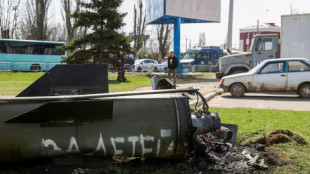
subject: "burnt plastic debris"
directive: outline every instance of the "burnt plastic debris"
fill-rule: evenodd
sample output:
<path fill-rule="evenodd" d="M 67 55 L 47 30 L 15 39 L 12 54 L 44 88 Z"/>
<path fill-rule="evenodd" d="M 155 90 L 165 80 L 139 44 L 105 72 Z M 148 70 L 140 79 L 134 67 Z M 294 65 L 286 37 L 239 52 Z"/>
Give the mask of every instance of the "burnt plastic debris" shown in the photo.
<path fill-rule="evenodd" d="M 188 171 L 185 173 L 206 173 L 210 174 L 217 173 L 247 173 L 266 173 L 270 166 L 274 166 L 275 164 L 271 162 L 276 155 L 268 152 L 262 151 L 257 150 L 254 146 L 234 146 L 230 143 L 225 142 L 224 139 L 228 137 L 230 133 L 229 129 L 222 127 L 221 128 L 222 133 L 214 132 L 203 134 L 197 135 L 196 144 L 200 144 L 200 151 L 196 151 L 189 156 L 186 161 L 185 165 Z M 223 132 L 229 133 L 226 136 Z"/>

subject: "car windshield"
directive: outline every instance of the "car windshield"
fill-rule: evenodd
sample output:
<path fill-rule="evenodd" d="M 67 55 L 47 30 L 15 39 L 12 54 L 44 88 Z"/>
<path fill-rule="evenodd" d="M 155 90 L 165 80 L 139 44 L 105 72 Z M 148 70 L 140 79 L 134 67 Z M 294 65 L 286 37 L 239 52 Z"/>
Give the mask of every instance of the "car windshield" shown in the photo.
<path fill-rule="evenodd" d="M 310 65 L 310 61 L 308 59 L 303 61 L 307 62 L 306 63 Z"/>
<path fill-rule="evenodd" d="M 195 59 L 196 58 L 198 54 L 196 53 L 186 53 L 184 57 L 182 58 L 185 59 Z"/>
<path fill-rule="evenodd" d="M 145 60 L 140 60 L 142 59 L 138 60 L 135 60 L 135 64 L 138 64 L 142 62 L 143 61 Z"/>
<path fill-rule="evenodd" d="M 249 71 L 247 72 L 250 73 L 254 73 L 255 72 L 262 67 L 264 63 L 261 63 L 259 64 L 253 68 Z"/>

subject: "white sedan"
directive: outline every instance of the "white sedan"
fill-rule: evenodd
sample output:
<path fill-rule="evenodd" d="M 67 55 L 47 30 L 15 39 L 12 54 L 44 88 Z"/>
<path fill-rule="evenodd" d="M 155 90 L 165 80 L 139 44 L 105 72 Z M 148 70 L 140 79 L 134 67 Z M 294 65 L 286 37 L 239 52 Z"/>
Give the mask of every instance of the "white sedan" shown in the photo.
<path fill-rule="evenodd" d="M 135 72 L 149 71 L 150 70 L 154 71 L 158 71 L 158 62 L 154 60 L 150 59 L 137 59 L 139 60 L 135 60 L 135 62 L 132 68 Z"/>
<path fill-rule="evenodd" d="M 246 73 L 242 73 L 228 76 L 222 78 L 220 85 L 220 87 L 224 89 L 225 92 L 230 92 L 232 96 L 237 97 L 242 97 L 247 92 L 270 92 L 291 91 L 295 91 L 302 98 L 310 98 L 310 61 L 304 58 L 282 58 L 280 59 L 269 59 L 264 61 Z"/>
<path fill-rule="evenodd" d="M 161 65 L 160 63 L 158 67 L 159 69 L 157 70 L 161 71 L 165 71 L 165 69 L 168 69 L 168 61 L 166 61 L 162 62 Z"/>

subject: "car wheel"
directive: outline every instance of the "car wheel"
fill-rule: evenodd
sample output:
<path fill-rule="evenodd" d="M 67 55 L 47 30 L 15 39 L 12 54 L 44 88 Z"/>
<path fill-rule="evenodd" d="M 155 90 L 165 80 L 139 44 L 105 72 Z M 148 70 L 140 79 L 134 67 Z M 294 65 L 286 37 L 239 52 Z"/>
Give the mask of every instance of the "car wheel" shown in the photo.
<path fill-rule="evenodd" d="M 153 71 L 156 72 L 158 71 L 158 68 L 156 67 L 154 67 Z"/>
<path fill-rule="evenodd" d="M 234 84 L 230 87 L 230 92 L 233 97 L 243 97 L 245 92 L 245 88 L 242 84 L 238 83 Z"/>
<path fill-rule="evenodd" d="M 299 91 L 298 91 L 301 98 L 309 99 L 310 97 L 310 84 L 306 84 L 302 85 L 299 89 Z"/>
<path fill-rule="evenodd" d="M 142 70 L 141 66 L 140 68 L 139 66 L 137 69 L 137 72 L 141 72 Z"/>

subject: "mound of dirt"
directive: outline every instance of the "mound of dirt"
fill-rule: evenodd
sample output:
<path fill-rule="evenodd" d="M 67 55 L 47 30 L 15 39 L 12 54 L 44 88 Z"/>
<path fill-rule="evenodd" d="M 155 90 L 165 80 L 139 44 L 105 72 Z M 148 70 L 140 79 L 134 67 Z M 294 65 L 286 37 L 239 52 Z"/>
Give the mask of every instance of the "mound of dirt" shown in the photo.
<path fill-rule="evenodd" d="M 281 129 L 282 130 L 277 130 L 273 132 L 272 132 L 268 135 L 263 136 L 265 137 L 260 138 L 253 142 L 256 144 L 262 144 L 268 146 L 274 145 L 276 144 L 285 143 L 289 142 L 294 141 L 299 144 L 304 145 L 308 144 L 307 143 L 304 138 L 297 134 L 289 130 L 285 130 Z"/>

